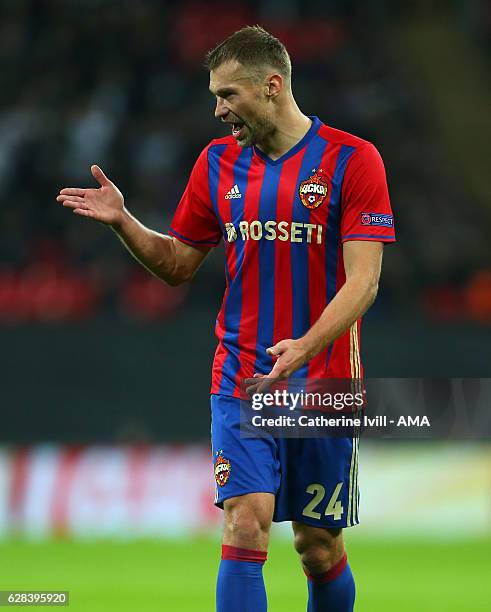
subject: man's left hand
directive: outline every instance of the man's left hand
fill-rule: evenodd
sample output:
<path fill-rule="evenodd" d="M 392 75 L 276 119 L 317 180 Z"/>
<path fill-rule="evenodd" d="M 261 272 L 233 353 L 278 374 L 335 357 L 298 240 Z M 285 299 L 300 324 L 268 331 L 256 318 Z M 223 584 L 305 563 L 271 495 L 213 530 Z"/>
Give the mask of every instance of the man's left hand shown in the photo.
<path fill-rule="evenodd" d="M 307 349 L 301 339 L 296 340 L 292 339 L 285 339 L 273 346 L 268 348 L 266 352 L 276 360 L 270 373 L 266 375 L 254 374 L 254 383 L 251 378 L 245 382 L 250 384 L 246 389 L 248 394 L 265 392 L 272 382 L 270 379 L 284 380 L 290 376 L 307 362 L 309 357 Z"/>

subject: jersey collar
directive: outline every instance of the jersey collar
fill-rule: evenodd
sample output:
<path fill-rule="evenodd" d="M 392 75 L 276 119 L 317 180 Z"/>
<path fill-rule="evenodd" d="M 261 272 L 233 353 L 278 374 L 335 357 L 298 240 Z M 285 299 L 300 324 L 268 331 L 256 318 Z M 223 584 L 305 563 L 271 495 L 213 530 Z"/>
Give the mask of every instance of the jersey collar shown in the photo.
<path fill-rule="evenodd" d="M 321 121 L 315 116 L 309 116 L 312 122 L 312 124 L 307 132 L 301 140 L 283 155 L 277 159 L 273 160 L 253 144 L 254 153 L 268 164 L 273 165 L 278 165 L 283 163 L 287 159 L 293 156 L 300 150 L 312 139 L 319 129 L 321 125 Z"/>

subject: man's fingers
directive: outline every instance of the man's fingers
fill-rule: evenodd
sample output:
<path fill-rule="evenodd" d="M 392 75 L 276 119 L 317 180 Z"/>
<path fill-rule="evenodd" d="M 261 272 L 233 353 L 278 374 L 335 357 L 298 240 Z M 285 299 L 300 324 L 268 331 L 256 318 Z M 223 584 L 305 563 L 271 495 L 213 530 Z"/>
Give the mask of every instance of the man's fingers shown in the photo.
<path fill-rule="evenodd" d="M 246 387 L 246 393 L 250 396 L 257 392 L 259 387 L 259 383 L 256 383 Z"/>
<path fill-rule="evenodd" d="M 260 377 L 262 378 L 246 379 L 246 392 L 249 396 L 255 393 L 264 393 L 274 384 L 275 380 L 269 377 L 272 375 L 264 375 Z"/>
<path fill-rule="evenodd" d="M 267 348 L 266 351 L 267 354 L 273 357 L 279 357 L 281 354 L 285 349 L 281 346 L 279 344 L 275 346 Z"/>
<path fill-rule="evenodd" d="M 71 196 L 71 195 L 83 197 L 88 189 L 82 188 L 65 188 L 60 191 L 60 195 L 67 195 Z"/>
<path fill-rule="evenodd" d="M 101 186 L 106 186 L 111 184 L 111 182 L 106 176 L 100 167 L 96 165 L 92 165 L 91 170 L 92 174 L 97 181 Z"/>
<path fill-rule="evenodd" d="M 288 369 L 283 366 L 280 366 L 278 362 L 274 365 L 274 366 L 269 376 L 272 378 L 280 380 L 284 380 L 284 379 L 288 378 L 289 374 L 288 373 Z"/>
<path fill-rule="evenodd" d="M 86 203 L 85 202 L 85 198 L 74 195 L 61 195 L 61 194 L 55 199 L 59 202 L 63 202 L 68 200 L 74 202 Z"/>
<path fill-rule="evenodd" d="M 285 352 L 294 342 L 292 339 L 283 339 L 273 346 L 266 349 L 267 354 L 274 356 L 279 356 Z"/>
<path fill-rule="evenodd" d="M 66 200 L 61 204 L 65 207 L 76 209 L 88 210 L 88 206 L 82 202 L 78 202 L 71 200 Z"/>
<path fill-rule="evenodd" d="M 267 376 L 258 384 L 256 391 L 258 393 L 263 393 L 267 392 L 274 382 L 274 380 L 270 380 Z"/>

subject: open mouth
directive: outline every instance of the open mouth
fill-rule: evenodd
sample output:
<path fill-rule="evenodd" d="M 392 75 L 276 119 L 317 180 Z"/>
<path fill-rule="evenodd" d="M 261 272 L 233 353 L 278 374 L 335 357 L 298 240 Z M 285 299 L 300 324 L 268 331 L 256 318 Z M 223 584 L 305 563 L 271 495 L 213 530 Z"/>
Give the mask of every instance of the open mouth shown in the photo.
<path fill-rule="evenodd" d="M 244 124 L 242 123 L 233 123 L 232 126 L 232 134 L 236 139 L 240 138 L 243 133 Z"/>

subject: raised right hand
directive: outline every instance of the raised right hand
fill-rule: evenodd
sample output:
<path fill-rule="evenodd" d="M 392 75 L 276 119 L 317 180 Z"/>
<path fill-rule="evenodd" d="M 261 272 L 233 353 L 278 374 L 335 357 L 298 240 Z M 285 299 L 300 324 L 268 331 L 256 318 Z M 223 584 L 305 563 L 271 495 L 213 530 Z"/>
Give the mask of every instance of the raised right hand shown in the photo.
<path fill-rule="evenodd" d="M 75 188 L 66 188 L 62 189 L 56 199 L 65 207 L 72 209 L 74 213 L 83 216 L 92 218 L 102 223 L 113 226 L 117 226 L 121 221 L 124 208 L 124 200 L 123 196 L 117 187 L 111 182 L 97 165 L 91 165 L 91 173 L 100 185 L 100 188 L 95 189 Z"/>

